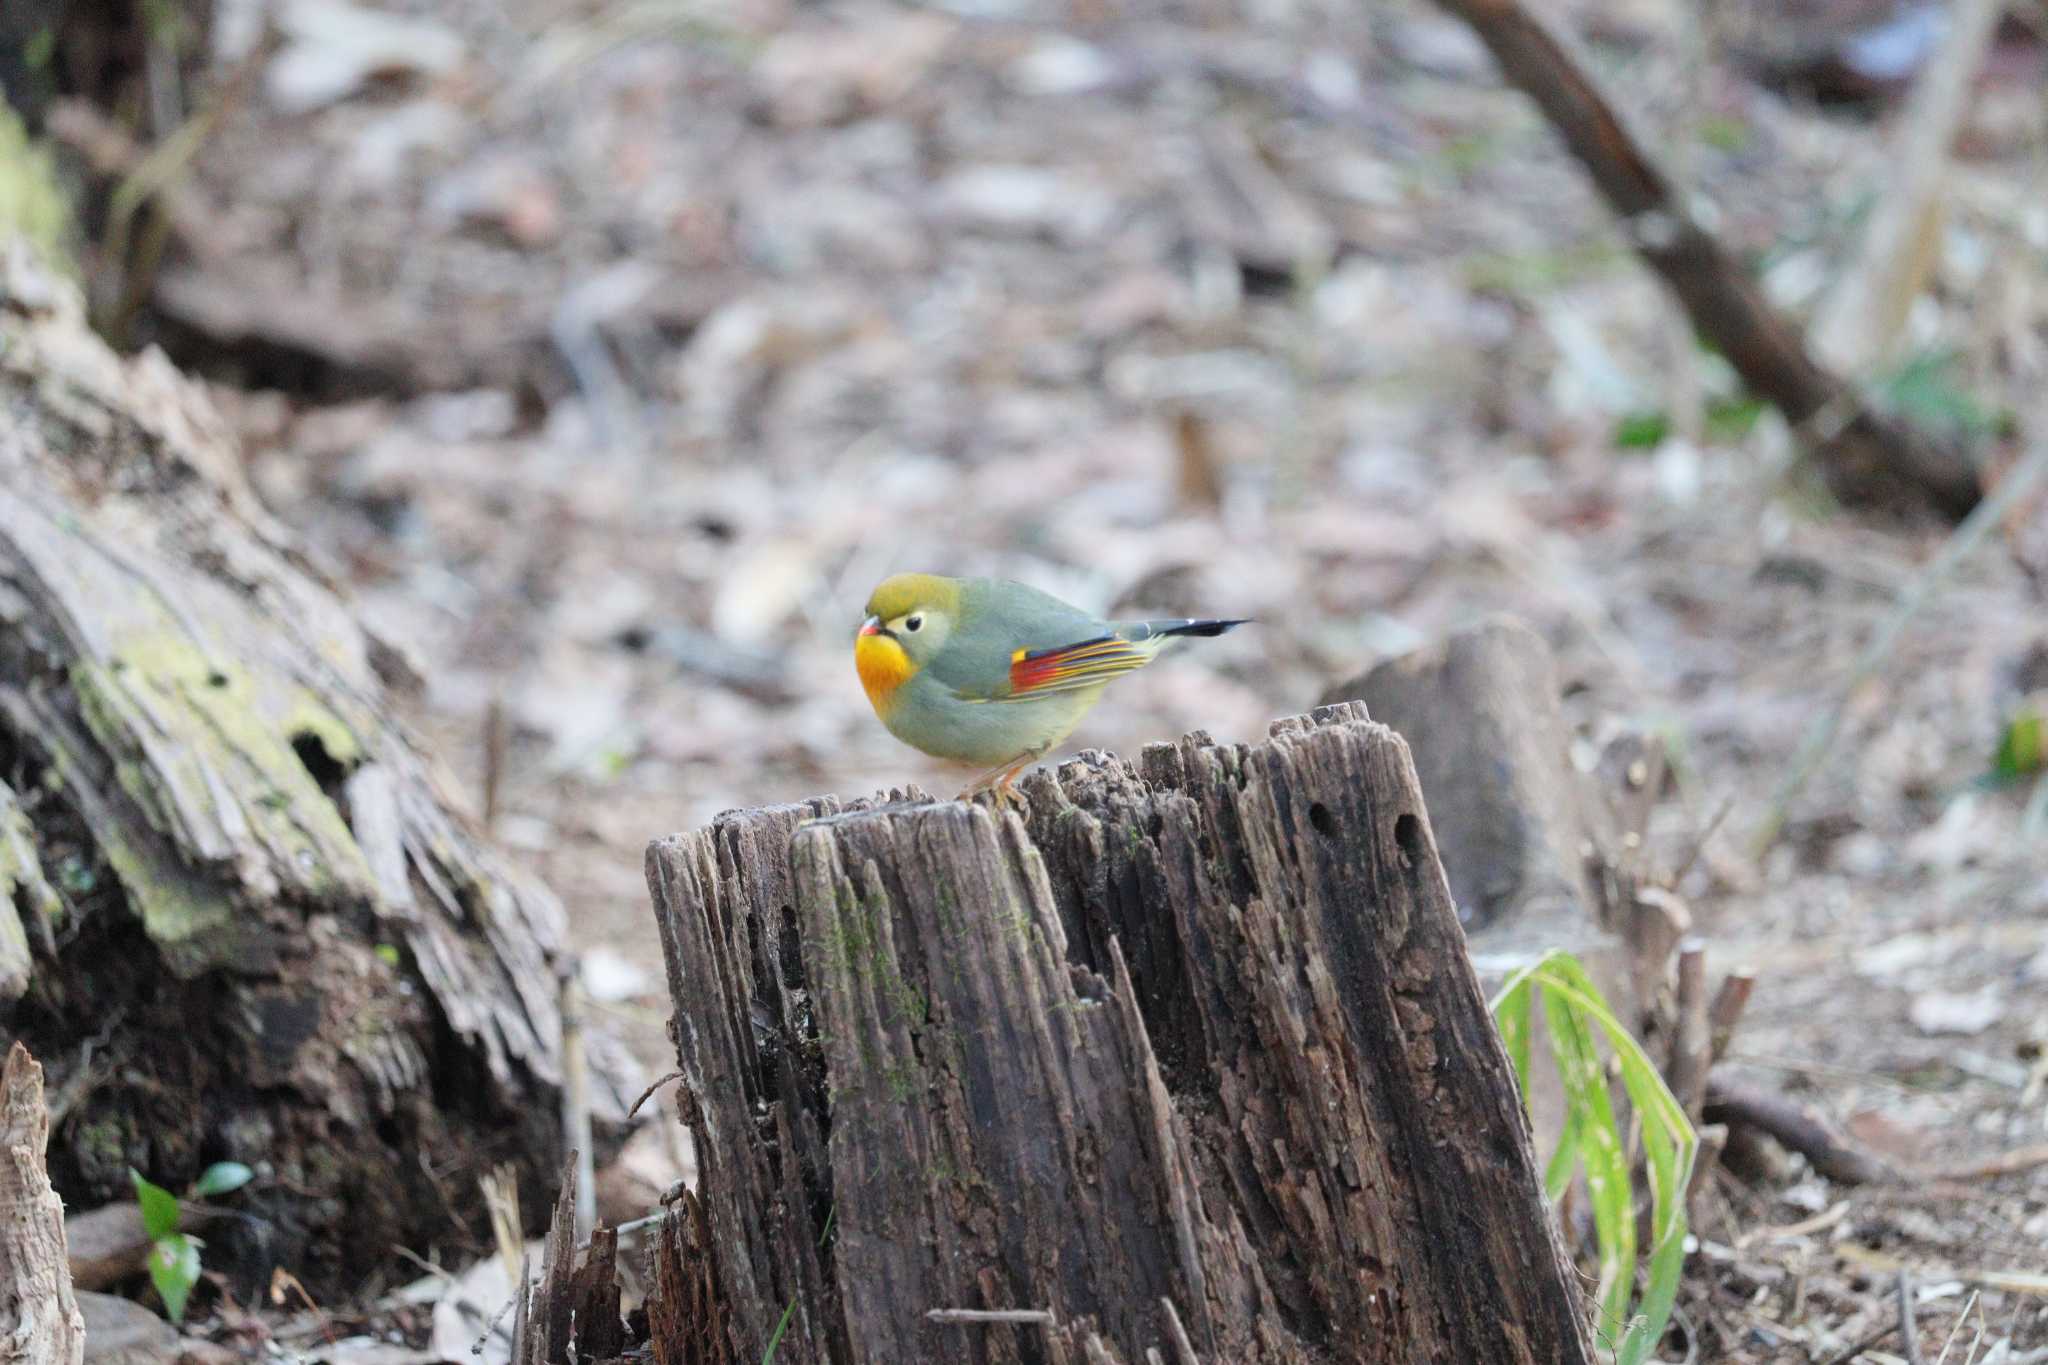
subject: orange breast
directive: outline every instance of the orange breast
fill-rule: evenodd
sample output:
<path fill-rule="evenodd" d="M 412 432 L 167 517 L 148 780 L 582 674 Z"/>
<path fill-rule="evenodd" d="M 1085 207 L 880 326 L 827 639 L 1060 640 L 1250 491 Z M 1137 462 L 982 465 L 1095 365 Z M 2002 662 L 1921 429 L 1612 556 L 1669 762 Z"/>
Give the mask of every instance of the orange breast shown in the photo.
<path fill-rule="evenodd" d="M 871 704 L 878 713 L 885 713 L 893 707 L 896 690 L 917 670 L 896 640 L 882 634 L 860 635 L 856 640 L 855 657 L 857 672 Z"/>

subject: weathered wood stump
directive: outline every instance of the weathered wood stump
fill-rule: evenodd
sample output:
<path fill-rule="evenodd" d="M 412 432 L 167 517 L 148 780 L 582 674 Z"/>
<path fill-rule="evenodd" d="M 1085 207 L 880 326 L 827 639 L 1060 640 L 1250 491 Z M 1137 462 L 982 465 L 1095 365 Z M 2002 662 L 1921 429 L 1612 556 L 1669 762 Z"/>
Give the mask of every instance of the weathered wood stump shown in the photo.
<path fill-rule="evenodd" d="M 233 441 L 201 392 L 155 353 L 123 361 L 85 327 L 77 293 L 0 234 L 0 1039 L 24 1038 L 52 1071 L 51 1178 L 73 1208 L 133 1199 L 129 1168 L 180 1189 L 215 1159 L 247 1162 L 261 1177 L 235 1197 L 239 1217 L 209 1233 L 209 1266 L 237 1272 L 248 1294 L 284 1263 L 322 1295 L 356 1287 L 399 1246 L 446 1242 L 466 1223 L 483 1232 L 474 1176 L 503 1161 L 522 1168 L 531 1207 L 541 1207 L 560 1154 L 560 903 L 475 836 L 389 708 L 392 682 L 406 673 L 246 490 Z M 598 1102 L 616 1113 L 623 1084 L 606 1064 Z"/>
<path fill-rule="evenodd" d="M 0 1357 L 13 1365 L 78 1365 L 84 1356 L 85 1328 L 69 1273 L 62 1203 L 47 1178 L 44 1158 L 50 1120 L 45 1102 L 42 1069 L 19 1042 L 12 1045 L 0 1070 Z"/>
<path fill-rule="evenodd" d="M 675 1006 L 674 1030 L 701 1172 L 700 1190 L 672 1215 L 649 1315 L 660 1361 L 757 1361 L 778 1332 L 777 1362 L 1574 1362 L 1588 1360 L 1580 1295 L 1543 1206 L 1524 1113 L 1464 949 L 1407 746 L 1354 705 L 1278 723 L 1264 745 L 1220 747 L 1201 735 L 1147 749 L 1136 769 L 1095 754 L 1026 780 L 1029 815 L 957 803 L 820 801 L 722 816 L 710 829 L 653 844 L 647 863 Z"/>

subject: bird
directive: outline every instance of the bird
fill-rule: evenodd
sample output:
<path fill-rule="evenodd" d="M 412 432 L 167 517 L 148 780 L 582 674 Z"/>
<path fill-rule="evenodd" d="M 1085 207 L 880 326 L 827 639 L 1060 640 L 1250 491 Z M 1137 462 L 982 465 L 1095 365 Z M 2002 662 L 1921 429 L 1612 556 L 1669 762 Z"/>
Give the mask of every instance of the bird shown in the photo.
<path fill-rule="evenodd" d="M 1112 680 L 1148 665 L 1167 647 L 1184 638 L 1221 636 L 1247 619 L 1179 619 L 1110 622 L 1025 584 L 1004 580 L 903 572 L 884 579 L 871 593 L 855 637 L 855 663 L 860 682 L 878 718 L 895 738 L 933 757 L 988 769 L 960 795 L 962 800 L 989 789 L 1008 800 L 1017 774 L 1065 740 Z"/>

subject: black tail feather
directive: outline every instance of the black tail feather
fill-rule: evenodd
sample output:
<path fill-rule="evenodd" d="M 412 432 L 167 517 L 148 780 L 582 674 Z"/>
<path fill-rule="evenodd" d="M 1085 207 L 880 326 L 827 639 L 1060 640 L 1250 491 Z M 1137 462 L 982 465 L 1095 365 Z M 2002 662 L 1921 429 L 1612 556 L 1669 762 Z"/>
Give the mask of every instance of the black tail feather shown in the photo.
<path fill-rule="evenodd" d="M 1233 619 L 1197 619 L 1166 625 L 1159 625 L 1155 627 L 1158 634 L 1165 636 L 1180 636 L 1212 638 L 1223 635 L 1233 628 L 1250 622 L 1250 618 Z"/>

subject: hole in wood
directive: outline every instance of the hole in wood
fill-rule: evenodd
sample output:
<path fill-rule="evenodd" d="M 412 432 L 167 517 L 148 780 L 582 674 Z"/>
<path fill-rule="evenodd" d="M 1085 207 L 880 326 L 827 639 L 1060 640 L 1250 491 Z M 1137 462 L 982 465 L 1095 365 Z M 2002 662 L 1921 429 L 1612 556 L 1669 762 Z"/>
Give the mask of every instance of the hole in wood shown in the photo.
<path fill-rule="evenodd" d="M 1316 802 L 1310 806 L 1309 819 L 1312 826 L 1318 833 L 1326 838 L 1334 839 L 1336 835 L 1335 822 L 1328 809 L 1322 802 Z"/>
<path fill-rule="evenodd" d="M 323 740 L 311 730 L 301 730 L 292 734 L 290 740 L 293 750 L 309 774 L 324 793 L 338 802 L 343 782 L 347 774 L 346 767 L 330 754 Z"/>
<path fill-rule="evenodd" d="M 1395 822 L 1394 835 L 1396 843 L 1403 857 L 1404 867 L 1413 868 L 1421 862 L 1424 856 L 1423 837 L 1419 818 L 1411 812 L 1400 815 Z"/>

